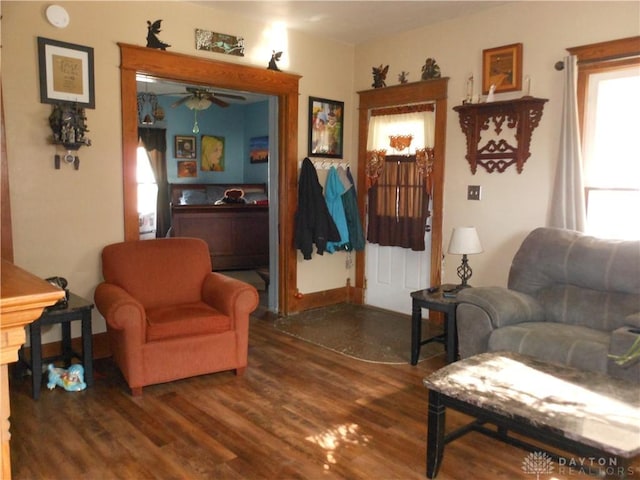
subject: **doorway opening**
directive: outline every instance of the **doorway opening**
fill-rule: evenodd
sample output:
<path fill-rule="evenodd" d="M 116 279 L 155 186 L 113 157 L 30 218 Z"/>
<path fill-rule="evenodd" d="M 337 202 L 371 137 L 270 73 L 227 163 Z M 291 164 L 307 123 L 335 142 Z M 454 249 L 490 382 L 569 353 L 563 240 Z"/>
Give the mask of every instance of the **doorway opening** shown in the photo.
<path fill-rule="evenodd" d="M 123 183 L 125 240 L 139 239 L 139 223 L 137 207 L 136 150 L 138 141 L 137 94 L 136 75 L 141 74 L 198 85 L 215 85 L 220 88 L 268 95 L 275 97 L 270 102 L 270 111 L 275 112 L 269 123 L 277 127 L 274 137 L 274 157 L 278 168 L 269 170 L 277 181 L 269 180 L 272 205 L 277 204 L 277 212 L 271 221 L 278 240 L 273 242 L 278 254 L 271 269 L 278 313 L 286 314 L 294 312 L 299 308 L 295 295 L 297 281 L 296 252 L 292 249 L 297 178 L 298 84 L 301 76 L 268 70 L 124 44 L 119 44 L 121 52 L 121 80 L 123 144 Z M 278 278 L 277 285 L 273 279 Z"/>

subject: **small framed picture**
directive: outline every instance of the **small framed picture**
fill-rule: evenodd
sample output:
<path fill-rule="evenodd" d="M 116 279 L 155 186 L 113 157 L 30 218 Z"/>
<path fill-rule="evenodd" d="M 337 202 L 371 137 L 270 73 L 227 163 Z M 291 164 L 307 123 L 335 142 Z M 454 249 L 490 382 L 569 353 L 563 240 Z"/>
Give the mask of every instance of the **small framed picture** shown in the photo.
<path fill-rule="evenodd" d="M 495 92 L 504 92 L 522 90 L 522 67 L 523 47 L 522 43 L 518 43 L 495 48 L 483 50 L 483 79 L 482 88 L 483 94 L 489 93 L 491 85 L 495 85 Z"/>
<path fill-rule="evenodd" d="M 197 169 L 197 164 L 195 160 L 185 160 L 177 162 L 178 168 L 178 178 L 196 177 L 198 176 Z"/>
<path fill-rule="evenodd" d="M 251 163 L 264 163 L 268 162 L 269 156 L 269 151 L 268 136 L 262 136 L 258 137 L 251 137 L 249 144 L 249 155 Z"/>
<path fill-rule="evenodd" d="M 40 87 L 40 103 L 72 102 L 83 108 L 95 108 L 94 65 L 94 57 L 93 48 L 44 38 L 37 37 L 38 45 Z"/>
<path fill-rule="evenodd" d="M 343 102 L 314 97 L 309 97 L 308 156 L 317 157 L 342 158 L 343 154 L 344 103 Z"/>
<path fill-rule="evenodd" d="M 175 141 L 174 150 L 175 158 L 188 159 L 195 159 L 197 154 L 196 147 L 196 136 L 187 136 L 175 135 Z"/>

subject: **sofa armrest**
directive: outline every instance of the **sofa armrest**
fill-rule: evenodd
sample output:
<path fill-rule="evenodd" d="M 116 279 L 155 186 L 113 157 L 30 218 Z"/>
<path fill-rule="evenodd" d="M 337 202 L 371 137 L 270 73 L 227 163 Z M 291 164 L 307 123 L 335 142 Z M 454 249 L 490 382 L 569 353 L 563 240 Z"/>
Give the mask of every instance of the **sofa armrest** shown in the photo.
<path fill-rule="evenodd" d="M 529 295 L 502 287 L 479 287 L 464 289 L 458 293 L 457 300 L 462 304 L 471 304 L 477 306 L 486 313 L 494 329 L 513 324 L 525 322 L 535 322 L 544 320 L 544 312 L 542 307 L 539 302 Z"/>
<path fill-rule="evenodd" d="M 203 301 L 231 318 L 233 323 L 240 318 L 248 318 L 248 315 L 255 310 L 259 302 L 259 297 L 256 288 L 247 283 L 216 272 L 211 272 L 205 279 L 202 289 L 202 295 Z"/>
<path fill-rule="evenodd" d="M 456 317 L 459 352 L 461 358 L 466 358 L 489 350 L 489 339 L 493 330 L 511 324 L 543 320 L 543 309 L 536 300 L 527 295 L 501 287 L 478 287 L 465 289 L 458 293 L 457 298 L 459 304 L 456 310 Z"/>
<path fill-rule="evenodd" d="M 146 314 L 144 308 L 141 303 L 134 298 L 122 288 L 115 285 L 104 282 L 97 286 L 95 292 L 94 299 L 97 309 L 103 316 L 107 322 L 108 326 L 116 330 L 124 330 L 137 329 L 139 332 L 139 338 L 144 340 L 146 333 Z"/>

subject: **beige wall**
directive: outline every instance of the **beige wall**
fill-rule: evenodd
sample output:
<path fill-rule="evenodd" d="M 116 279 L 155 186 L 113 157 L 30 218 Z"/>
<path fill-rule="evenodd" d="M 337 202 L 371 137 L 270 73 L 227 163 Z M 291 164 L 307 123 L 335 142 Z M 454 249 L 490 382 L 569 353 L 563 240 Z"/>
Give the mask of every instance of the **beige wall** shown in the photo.
<path fill-rule="evenodd" d="M 640 4 L 636 2 L 512 2 L 478 14 L 401 34 L 356 47 L 355 91 L 370 88 L 372 65 L 390 64 L 387 85 L 397 84 L 397 74 L 403 70 L 410 72 L 409 81 L 418 81 L 426 58 L 431 57 L 436 59 L 444 76 L 450 77 L 445 172 L 444 248 L 446 252 L 451 231 L 454 226 L 476 225 L 485 250 L 483 254 L 471 256 L 470 263 L 474 272 L 471 284 L 476 285 L 505 285 L 512 257 L 523 238 L 532 229 L 547 223 L 559 139 L 564 75 L 554 69 L 554 64 L 567 54 L 565 48 L 640 34 Z M 532 95 L 548 99 L 540 125 L 533 133 L 531 155 L 520 175 L 513 167 L 502 173 L 488 173 L 480 167 L 473 176 L 465 159 L 466 143 L 459 125 L 458 116 L 451 108 L 460 103 L 465 93 L 466 78 L 473 72 L 477 93 L 481 92 L 482 50 L 521 42 L 524 47 L 523 74 L 532 78 Z M 445 255 L 444 280 L 457 283 L 456 268 L 460 262 L 460 256 Z M 466 201 L 466 185 L 482 185 L 482 201 Z M 519 97 L 522 93 L 496 95 L 498 100 Z"/>
<path fill-rule="evenodd" d="M 146 46 L 147 20 L 163 19 L 160 39 L 172 45 L 171 51 L 266 68 L 271 54 L 270 25 L 251 22 L 215 10 L 181 2 L 61 2 L 72 19 L 67 29 L 57 29 L 46 21 L 44 13 L 50 2 L 20 2 L 2 1 L 2 73 L 16 264 L 41 276 L 61 275 L 68 278 L 72 291 L 91 299 L 95 287 L 101 279 L 100 252 L 104 245 L 123 240 L 122 165 L 118 42 Z M 56 171 L 52 161 L 57 149 L 46 140 L 52 134 L 47 122 L 52 106 L 39 103 L 37 36 L 93 47 L 95 56 L 96 109 L 87 111 L 89 134 L 93 146 L 79 149 L 80 169 L 76 172 L 69 164 Z M 290 31 L 281 68 L 300 75 L 299 141 L 298 154 L 301 160 L 306 155 L 308 95 L 345 101 L 345 110 L 352 111 L 354 48 Z M 300 291 L 317 291 L 344 285 L 348 273 L 344 265 L 344 252 L 304 262 L 300 257 Z M 194 28 L 202 28 L 245 37 L 245 58 L 195 51 Z M 346 150 L 352 151 L 351 139 L 355 136 L 352 115 L 347 115 L 345 127 Z M 104 320 L 94 311 L 94 332 L 104 331 Z M 58 331 L 51 331 L 44 336 L 45 342 L 58 338 Z M 323 276 L 312 275 L 312 266 L 323 271 Z"/>

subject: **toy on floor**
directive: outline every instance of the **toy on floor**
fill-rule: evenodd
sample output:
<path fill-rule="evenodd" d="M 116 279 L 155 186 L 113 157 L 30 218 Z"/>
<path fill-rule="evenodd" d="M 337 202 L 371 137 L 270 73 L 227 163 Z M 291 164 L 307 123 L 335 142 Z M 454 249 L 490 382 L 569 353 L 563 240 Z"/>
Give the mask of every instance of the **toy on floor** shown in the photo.
<path fill-rule="evenodd" d="M 82 365 L 76 364 L 71 365 L 68 369 L 58 368 L 51 364 L 47 366 L 48 372 L 48 379 L 47 387 L 51 390 L 58 386 L 62 387 L 67 391 L 80 391 L 86 389 L 86 384 L 84 381 L 84 369 Z"/>

